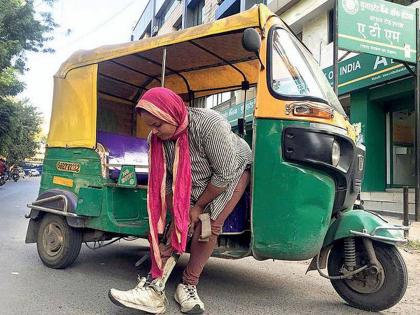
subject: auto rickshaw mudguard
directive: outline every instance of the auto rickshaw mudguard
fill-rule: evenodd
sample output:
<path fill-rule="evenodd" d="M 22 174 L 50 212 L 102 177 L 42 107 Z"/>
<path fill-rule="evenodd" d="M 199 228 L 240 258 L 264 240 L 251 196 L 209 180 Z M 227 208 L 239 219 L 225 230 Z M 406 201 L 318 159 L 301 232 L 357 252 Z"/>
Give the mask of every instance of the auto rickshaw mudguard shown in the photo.
<path fill-rule="evenodd" d="M 67 212 L 74 213 L 77 206 L 77 195 L 72 192 L 67 190 L 54 188 L 49 190 L 45 191 L 38 196 L 37 200 L 45 199 L 46 198 L 59 195 L 63 195 L 67 200 Z M 36 242 L 37 233 L 40 221 L 46 212 L 41 210 L 31 209 L 29 214 L 26 217 L 30 219 L 28 226 L 25 243 L 32 243 Z M 65 217 L 68 224 L 73 227 L 80 228 L 85 227 L 84 219 L 77 217 Z M 43 203 L 43 207 L 55 209 L 62 209 L 63 205 L 57 200 Z"/>
<path fill-rule="evenodd" d="M 350 210 L 341 213 L 331 224 L 324 240 L 323 247 L 327 247 L 337 240 L 349 237 L 367 237 L 373 240 L 389 244 L 403 243 L 406 242 L 403 233 L 403 227 L 397 226 L 391 224 L 380 216 L 371 212 L 363 210 Z"/>

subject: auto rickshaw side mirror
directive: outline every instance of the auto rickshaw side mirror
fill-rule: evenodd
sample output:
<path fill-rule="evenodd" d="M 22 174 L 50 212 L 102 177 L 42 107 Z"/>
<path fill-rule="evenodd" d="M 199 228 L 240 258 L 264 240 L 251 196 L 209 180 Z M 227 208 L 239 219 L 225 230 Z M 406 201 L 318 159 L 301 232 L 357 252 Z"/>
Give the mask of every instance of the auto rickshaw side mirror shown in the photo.
<path fill-rule="evenodd" d="M 259 33 L 253 28 L 248 28 L 244 30 L 242 38 L 242 44 L 245 50 L 258 54 L 259 50 L 261 46 L 261 39 Z"/>
<path fill-rule="evenodd" d="M 264 66 L 260 58 L 259 54 L 259 50 L 261 46 L 261 38 L 259 33 L 253 28 L 248 28 L 244 30 L 242 38 L 242 44 L 245 50 L 249 51 L 250 52 L 254 52 L 259 60 L 261 65 L 261 68 L 264 69 Z"/>

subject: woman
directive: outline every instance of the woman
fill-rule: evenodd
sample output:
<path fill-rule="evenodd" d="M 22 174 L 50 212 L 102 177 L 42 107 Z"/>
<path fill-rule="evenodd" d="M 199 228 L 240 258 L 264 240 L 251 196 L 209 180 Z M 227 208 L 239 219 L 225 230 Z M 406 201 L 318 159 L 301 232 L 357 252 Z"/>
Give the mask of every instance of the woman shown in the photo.
<path fill-rule="evenodd" d="M 148 208 L 150 232 L 149 237 L 152 265 L 148 279 L 142 278 L 134 289 L 128 291 L 110 290 L 109 297 L 117 305 L 138 309 L 153 313 L 163 313 L 166 308 L 164 286 L 176 262 L 178 255 L 184 252 L 187 241 L 191 237 L 190 259 L 183 273 L 182 282 L 177 286 L 175 298 L 184 313 L 203 313 L 204 305 L 197 293 L 196 287 L 203 268 L 213 251 L 225 220 L 235 207 L 249 183 L 249 166 L 251 162 L 251 151 L 247 143 L 231 131 L 230 124 L 218 113 L 212 110 L 199 108 L 187 108 L 180 97 L 171 90 L 159 87 L 148 90 L 139 102 L 136 108 L 146 124 L 152 129 L 149 139 L 149 163 Z M 167 208 L 171 213 L 172 220 L 166 243 L 158 245 L 158 234 L 163 233 Z M 210 218 L 210 224 L 205 224 L 207 213 Z"/>

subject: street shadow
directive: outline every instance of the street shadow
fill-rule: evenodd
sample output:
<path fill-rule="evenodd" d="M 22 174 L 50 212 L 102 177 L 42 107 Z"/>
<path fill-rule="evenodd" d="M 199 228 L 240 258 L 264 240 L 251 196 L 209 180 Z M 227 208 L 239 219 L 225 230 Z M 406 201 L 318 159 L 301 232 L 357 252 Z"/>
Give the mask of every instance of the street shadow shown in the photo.
<path fill-rule="evenodd" d="M 244 263 L 216 258 L 211 258 L 206 266 L 200 279 L 200 286 L 209 309 L 213 309 L 218 307 L 217 301 L 223 300 L 226 307 L 237 305 L 248 305 L 251 299 L 256 309 L 279 309 L 279 305 L 288 308 L 299 301 L 310 309 L 325 310 L 327 314 L 342 313 L 344 305 L 346 314 L 367 314 L 367 313 L 347 305 L 335 296 L 335 292 L 331 289 L 334 298 L 328 299 L 330 289 L 326 290 L 327 295 L 321 296 L 313 284 L 296 281 L 294 274 L 289 274 L 286 263 L 283 270 L 274 273 L 271 269 L 271 262 L 258 262 L 246 257 Z M 132 314 L 148 314 L 137 310 L 127 309 L 113 305 L 107 298 L 107 290 L 112 287 L 124 290 L 130 289 L 135 286 L 137 275 L 146 275 L 150 267 L 149 259 L 137 269 L 134 264 L 144 255 L 149 253 L 149 248 L 135 241 L 129 242 L 116 243 L 104 248 L 93 250 L 84 247 L 75 263 L 71 266 L 64 270 L 53 270 L 46 267 L 38 267 L 49 273 L 63 273 L 67 279 L 71 279 L 73 274 L 82 274 L 86 277 L 86 281 L 102 279 L 100 289 L 97 293 L 107 314 L 127 315 Z M 178 306 L 172 299 L 176 286 L 181 280 L 183 271 L 189 261 L 189 255 L 185 254 L 181 257 L 168 282 L 166 292 L 169 304 L 167 314 L 178 313 Z M 296 295 L 296 291 L 305 296 L 302 301 Z M 302 264 L 302 272 L 307 267 Z M 226 300 L 229 295 L 232 299 Z"/>

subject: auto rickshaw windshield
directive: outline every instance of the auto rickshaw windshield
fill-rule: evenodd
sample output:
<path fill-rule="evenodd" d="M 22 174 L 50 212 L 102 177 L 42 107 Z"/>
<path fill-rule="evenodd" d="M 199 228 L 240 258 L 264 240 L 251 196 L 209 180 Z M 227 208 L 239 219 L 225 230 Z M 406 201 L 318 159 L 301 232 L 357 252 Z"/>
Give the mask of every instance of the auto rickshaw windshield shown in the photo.
<path fill-rule="evenodd" d="M 324 74 L 320 69 L 313 57 L 301 43 L 286 30 L 281 28 L 277 28 L 272 31 L 271 42 L 271 87 L 275 93 L 280 96 L 293 97 L 306 97 L 321 100 L 327 103 L 340 113 L 346 115 L 341 105 Z"/>

